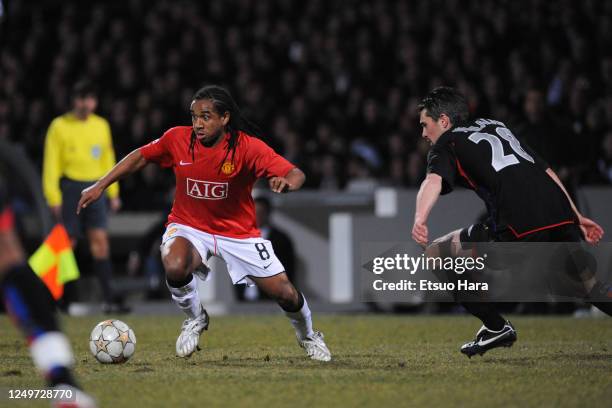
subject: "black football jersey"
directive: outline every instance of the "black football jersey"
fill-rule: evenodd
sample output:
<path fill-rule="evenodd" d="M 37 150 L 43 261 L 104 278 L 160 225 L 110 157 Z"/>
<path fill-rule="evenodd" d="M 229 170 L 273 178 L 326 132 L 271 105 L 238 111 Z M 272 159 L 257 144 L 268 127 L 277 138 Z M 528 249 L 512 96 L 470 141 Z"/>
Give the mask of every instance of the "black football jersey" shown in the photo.
<path fill-rule="evenodd" d="M 502 122 L 489 119 L 476 119 L 461 124 L 445 132 L 431 148 L 428 155 L 428 173 L 436 173 L 442 177 L 442 194 L 448 194 L 458 184 L 475 191 L 484 202 L 488 211 L 490 227 L 497 233 L 511 233 L 515 238 L 519 239 L 535 231 L 575 222 L 575 215 L 565 194 L 546 172 L 548 164 L 526 145 L 522 145 Z"/>

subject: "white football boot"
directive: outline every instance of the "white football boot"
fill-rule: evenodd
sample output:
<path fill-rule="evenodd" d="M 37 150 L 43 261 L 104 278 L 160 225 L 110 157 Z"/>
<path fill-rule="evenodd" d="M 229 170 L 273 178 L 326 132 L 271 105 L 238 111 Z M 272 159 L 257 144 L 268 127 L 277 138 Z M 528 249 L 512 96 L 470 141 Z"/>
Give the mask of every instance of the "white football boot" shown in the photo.
<path fill-rule="evenodd" d="M 203 331 L 208 329 L 209 323 L 209 317 L 205 309 L 202 306 L 202 312 L 197 318 L 188 318 L 182 323 L 181 332 L 176 342 L 176 353 L 178 357 L 189 358 L 195 351 L 200 349 L 198 344 L 200 336 Z"/>
<path fill-rule="evenodd" d="M 301 347 L 305 349 L 306 353 L 311 359 L 319 361 L 326 361 L 326 362 L 331 360 L 331 353 L 326 345 L 324 341 L 324 337 L 322 333 L 318 331 L 314 331 L 313 335 L 308 337 L 302 341 L 298 339 L 298 343 Z"/>

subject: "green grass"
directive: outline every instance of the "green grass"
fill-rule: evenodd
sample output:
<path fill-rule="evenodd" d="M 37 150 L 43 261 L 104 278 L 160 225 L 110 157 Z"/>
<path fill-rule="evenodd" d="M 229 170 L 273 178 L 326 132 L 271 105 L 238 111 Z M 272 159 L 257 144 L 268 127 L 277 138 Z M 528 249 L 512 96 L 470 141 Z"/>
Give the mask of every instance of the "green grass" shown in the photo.
<path fill-rule="evenodd" d="M 479 325 L 475 319 L 466 317 L 354 316 L 315 316 L 316 327 L 324 332 L 335 359 L 330 363 L 309 361 L 297 346 L 288 322 L 281 315 L 213 317 L 210 330 L 204 334 L 201 343 L 204 349 L 187 361 L 174 357 L 174 345 L 181 321 L 179 317 L 149 317 L 127 316 L 123 319 L 134 329 L 138 340 L 135 357 L 124 365 L 101 365 L 89 354 L 87 341 L 89 332 L 102 317 L 64 318 L 64 325 L 75 350 L 77 361 L 76 371 L 80 381 L 99 401 L 102 407 L 268 407 L 365 407 L 446 406 L 603 407 L 612 404 L 612 321 L 608 319 L 528 318 L 516 317 L 512 320 L 519 332 L 519 341 L 510 349 L 500 349 L 469 359 L 457 352 L 461 343 L 472 338 Z M 0 322 L 0 389 L 15 388 L 40 388 L 43 384 L 33 368 L 23 340 L 5 317 Z M 0 396 L 0 406 L 48 406 L 44 404 L 7 402 L 5 396 Z"/>

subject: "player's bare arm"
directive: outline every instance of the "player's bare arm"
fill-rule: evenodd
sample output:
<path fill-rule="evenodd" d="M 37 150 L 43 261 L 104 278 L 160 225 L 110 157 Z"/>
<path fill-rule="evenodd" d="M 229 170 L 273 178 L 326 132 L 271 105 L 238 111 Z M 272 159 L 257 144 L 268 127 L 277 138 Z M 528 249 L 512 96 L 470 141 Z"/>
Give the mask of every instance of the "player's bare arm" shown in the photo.
<path fill-rule="evenodd" d="M 428 217 L 440 194 L 442 189 L 442 178 L 437 174 L 433 173 L 429 173 L 421 185 L 417 197 L 414 223 L 412 231 L 412 237 L 419 245 L 426 246 L 428 242 L 428 230 L 426 224 Z"/>
<path fill-rule="evenodd" d="M 81 208 L 86 208 L 89 204 L 99 199 L 107 187 L 124 176 L 137 171 L 143 168 L 147 164 L 147 160 L 142 155 L 138 148 L 130 153 L 118 163 L 104 176 L 91 186 L 83 190 L 76 210 L 79 215 Z"/>
<path fill-rule="evenodd" d="M 295 191 L 301 188 L 305 181 L 305 174 L 298 168 L 294 168 L 283 177 L 273 177 L 269 179 L 269 185 L 271 190 L 276 193 L 280 193 L 292 191 Z"/>
<path fill-rule="evenodd" d="M 573 201 L 556 173 L 549 167 L 546 172 L 562 190 L 567 198 L 572 208 L 578 219 L 580 229 L 581 229 L 585 239 L 590 244 L 596 244 L 600 241 L 604 234 L 604 231 L 602 227 L 592 220 L 582 215 L 577 209 Z"/>

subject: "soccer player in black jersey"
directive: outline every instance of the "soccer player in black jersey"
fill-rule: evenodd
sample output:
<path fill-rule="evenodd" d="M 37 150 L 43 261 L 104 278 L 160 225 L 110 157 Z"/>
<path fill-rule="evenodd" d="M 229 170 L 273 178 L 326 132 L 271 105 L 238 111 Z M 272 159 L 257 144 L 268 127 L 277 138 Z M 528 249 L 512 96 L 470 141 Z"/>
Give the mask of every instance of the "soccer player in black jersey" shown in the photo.
<path fill-rule="evenodd" d="M 456 184 L 473 190 L 485 203 L 488 213 L 487 221 L 451 233 L 434 241 L 428 248 L 428 254 L 439 254 L 443 248 L 466 249 L 473 242 L 506 241 L 561 242 L 576 242 L 584 238 L 590 245 L 599 242 L 605 232 L 598 224 L 580 214 L 558 177 L 550 167 L 527 146 L 522 146 L 512 133 L 502 122 L 489 119 L 468 120 L 469 113 L 465 98 L 452 88 L 440 87 L 429 93 L 418 106 L 423 135 L 432 145 L 428 155 L 427 175 L 418 192 L 412 238 L 425 248 L 429 243 L 427 219 L 439 195 L 451 192 Z M 516 331 L 509 321 L 503 318 L 492 304 L 481 302 L 461 302 L 465 309 L 482 321 L 484 325 L 478 332 L 475 340 L 462 346 L 461 352 L 470 357 L 496 347 L 512 345 L 516 340 Z M 593 296 L 592 304 L 611 315 L 612 303 L 600 302 Z M 604 288 L 598 283 L 586 290 L 599 293 Z"/>

